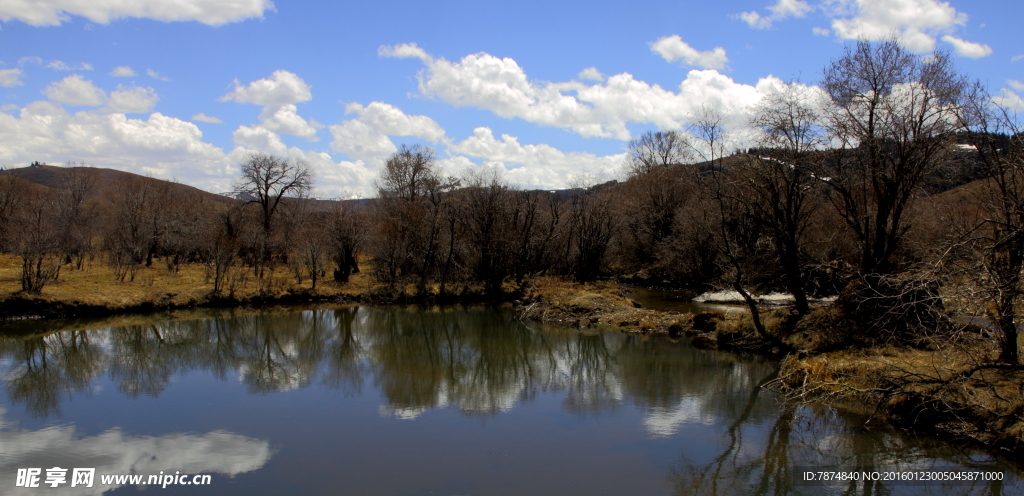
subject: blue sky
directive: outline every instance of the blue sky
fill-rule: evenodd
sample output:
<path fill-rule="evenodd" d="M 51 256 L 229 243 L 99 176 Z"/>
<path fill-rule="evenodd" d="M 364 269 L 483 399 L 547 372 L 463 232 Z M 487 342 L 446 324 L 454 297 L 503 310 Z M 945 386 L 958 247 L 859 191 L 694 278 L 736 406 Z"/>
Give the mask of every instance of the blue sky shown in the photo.
<path fill-rule="evenodd" d="M 823 68 L 857 37 L 879 39 L 895 34 L 910 49 L 923 55 L 935 49 L 951 51 L 959 70 L 986 83 L 998 102 L 1024 111 L 1024 45 L 1017 30 L 1024 13 L 1024 2 L 941 2 L 934 0 L 786 0 L 718 2 L 400 2 L 357 3 L 251 0 L 228 2 L 213 0 L 41 0 L 3 2 L 0 12 L 0 166 L 17 167 L 37 160 L 49 163 L 80 162 L 172 179 L 213 191 L 230 191 L 240 161 L 251 151 L 260 150 L 308 162 L 316 173 L 317 196 L 369 196 L 382 163 L 402 142 L 434 146 L 442 168 L 453 175 L 484 166 L 503 168 L 509 181 L 528 188 L 563 188 L 581 175 L 611 177 L 621 174 L 627 140 L 649 129 L 681 129 L 702 106 L 722 111 L 740 146 L 751 140 L 745 117 L 762 96 L 794 81 L 812 91 Z"/>

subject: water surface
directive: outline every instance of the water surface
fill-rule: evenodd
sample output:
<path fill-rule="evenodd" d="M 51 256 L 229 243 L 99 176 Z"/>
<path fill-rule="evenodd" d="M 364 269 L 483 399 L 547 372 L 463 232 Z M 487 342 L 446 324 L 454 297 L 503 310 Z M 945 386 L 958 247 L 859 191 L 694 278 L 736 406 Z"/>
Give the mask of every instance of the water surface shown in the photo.
<path fill-rule="evenodd" d="M 54 332 L 55 322 L 33 324 L 49 332 L 28 338 L 0 338 L 0 494 L 126 494 L 158 489 L 126 484 L 93 487 L 15 488 L 18 468 L 95 467 L 98 474 L 210 473 L 210 486 L 167 486 L 160 494 L 601 495 L 644 494 L 1023 494 L 1013 468 L 982 453 L 883 430 L 864 429 L 864 416 L 826 408 L 786 406 L 777 396 L 756 386 L 773 376 L 775 365 L 762 359 L 694 349 L 684 340 L 606 332 L 584 332 L 519 322 L 509 311 L 479 308 L 331 308 L 174 314 L 101 322 L 64 322 L 71 328 Z M 951 467 L 1005 471 L 1006 482 L 941 487 L 845 482 L 823 487 L 799 485 L 793 471 L 827 465 L 867 470 Z"/>

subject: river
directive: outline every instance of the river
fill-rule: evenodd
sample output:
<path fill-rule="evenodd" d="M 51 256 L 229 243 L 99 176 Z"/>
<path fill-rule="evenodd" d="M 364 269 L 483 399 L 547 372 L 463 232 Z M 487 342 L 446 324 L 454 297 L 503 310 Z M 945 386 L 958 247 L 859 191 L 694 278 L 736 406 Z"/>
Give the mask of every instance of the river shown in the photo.
<path fill-rule="evenodd" d="M 163 494 L 270 495 L 290 494 L 469 495 L 1024 494 L 1014 466 L 979 451 L 866 425 L 863 414 L 818 405 L 792 406 L 758 385 L 771 378 L 776 365 L 761 358 L 692 348 L 685 339 L 560 328 L 518 321 L 510 311 L 488 308 L 346 307 L 192 311 L 91 321 L 22 322 L 6 328 L 34 336 L 0 338 L 0 494 L 63 495 L 131 494 L 145 489 Z M 922 484 L 861 480 L 866 475 L 939 473 L 988 474 L 1005 480 Z M 809 485 L 797 474 L 858 471 L 822 485 Z M 94 484 L 71 487 L 74 469 L 94 469 Z M 46 484 L 48 469 L 67 469 L 65 483 Z M 145 485 L 167 480 L 202 484 Z M 27 487 L 35 468 L 40 487 Z"/>

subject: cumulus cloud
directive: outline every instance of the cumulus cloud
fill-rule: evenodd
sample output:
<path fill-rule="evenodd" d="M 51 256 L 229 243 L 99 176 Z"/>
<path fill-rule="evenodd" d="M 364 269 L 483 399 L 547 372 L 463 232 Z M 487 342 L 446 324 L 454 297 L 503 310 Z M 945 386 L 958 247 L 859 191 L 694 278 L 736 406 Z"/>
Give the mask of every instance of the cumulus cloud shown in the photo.
<path fill-rule="evenodd" d="M 685 42 L 677 34 L 660 38 L 651 44 L 651 49 L 667 61 L 672 62 L 682 59 L 687 65 L 710 69 L 722 69 L 726 66 L 728 59 L 724 48 L 718 47 L 708 51 L 698 51 Z"/>
<path fill-rule="evenodd" d="M 503 134 L 500 140 L 495 138 L 491 129 L 487 127 L 478 127 L 470 137 L 449 147 L 449 153 L 482 159 L 484 166 L 499 167 L 507 170 L 506 176 L 510 182 L 529 188 L 549 189 L 563 188 L 570 183 L 572 178 L 582 174 L 603 177 L 611 177 L 617 173 L 625 159 L 626 153 L 604 156 L 599 156 L 584 152 L 564 152 L 546 144 L 520 144 L 516 137 Z M 452 160 L 450 166 L 456 164 L 470 165 L 470 161 Z"/>
<path fill-rule="evenodd" d="M 408 115 L 395 106 L 382 102 L 372 102 L 365 107 L 358 103 L 351 103 L 346 106 L 346 113 L 357 117 L 329 127 L 333 139 L 330 145 L 333 150 L 344 153 L 349 157 L 373 164 L 380 164 L 389 155 L 395 152 L 397 148 L 389 136 L 410 136 L 438 143 L 445 139 L 445 132 L 438 123 L 429 117 L 421 115 Z"/>
<path fill-rule="evenodd" d="M 333 161 L 326 152 L 302 150 L 296 147 L 286 147 L 276 133 L 260 126 L 241 126 L 234 135 L 237 146 L 229 152 L 204 141 L 202 132 L 195 124 L 154 112 L 145 119 L 130 118 L 109 108 L 70 112 L 60 105 L 49 101 L 36 101 L 25 106 L 13 115 L 0 112 L 0 164 L 25 164 L 38 160 L 51 163 L 86 162 L 94 165 L 145 174 L 164 179 L 177 179 L 184 183 L 214 192 L 230 190 L 238 172 L 238 165 L 250 151 L 259 150 L 307 161 L 315 170 L 316 194 L 322 196 L 353 195 L 368 196 L 374 194 L 372 185 L 378 169 L 360 161 Z M 119 91 L 125 91 L 123 102 L 131 102 L 130 96 L 145 101 L 152 89 L 120 89 L 111 93 L 109 101 L 112 105 Z"/>
<path fill-rule="evenodd" d="M 163 76 L 157 72 L 151 69 L 147 69 L 146 73 L 150 78 L 162 81 L 169 81 L 171 80 L 167 77 Z"/>
<path fill-rule="evenodd" d="M 54 60 L 46 65 L 46 67 L 52 69 L 62 71 L 85 70 L 93 70 L 93 66 L 88 63 L 80 63 L 75 66 L 70 66 L 62 61 L 58 60 Z"/>
<path fill-rule="evenodd" d="M 412 136 L 435 142 L 440 141 L 446 133 L 435 120 L 423 115 L 407 115 L 400 109 L 390 104 L 374 101 L 364 108 L 361 104 L 353 103 L 346 106 L 346 114 L 356 114 L 357 118 L 371 127 L 388 135 L 397 136 Z"/>
<path fill-rule="evenodd" d="M 1011 57 L 1011 62 L 1016 62 L 1022 60 L 1024 60 L 1024 54 L 1020 54 L 1022 55 L 1018 55 Z"/>
<path fill-rule="evenodd" d="M 117 0 L 35 0 L 31 1 L 17 1 L 0 3 L 0 20 L 7 22 L 17 20 L 33 26 L 56 26 L 68 21 L 74 15 L 84 17 L 89 20 L 101 24 L 106 24 L 113 20 L 124 18 L 147 18 L 166 22 L 177 21 L 196 21 L 204 24 L 216 26 L 255 17 L 261 17 L 266 10 L 273 10 L 274 6 L 271 0 L 236 0 L 228 2 L 217 0 L 139 0 L 128 2 Z"/>
<path fill-rule="evenodd" d="M 308 121 L 297 114 L 297 108 L 293 103 L 279 107 L 265 106 L 259 117 L 262 126 L 270 130 L 282 133 L 289 134 L 309 139 L 314 139 L 318 128 L 323 127 L 318 123 L 311 119 Z"/>
<path fill-rule="evenodd" d="M 901 43 L 909 49 L 919 53 L 935 50 L 936 36 L 957 27 L 965 25 L 968 19 L 966 14 L 959 12 L 948 3 L 935 0 L 839 0 L 831 3 L 833 13 L 839 15 L 832 23 L 832 30 L 840 40 L 855 39 L 881 40 L 889 38 L 895 33 Z"/>
<path fill-rule="evenodd" d="M 99 166 L 127 170 L 166 179 L 178 178 L 187 183 L 211 191 L 225 191 L 230 185 L 236 170 L 221 149 L 202 140 L 202 133 L 194 124 L 153 112 L 146 120 L 128 118 L 123 114 L 93 110 L 70 113 L 60 106 L 47 101 L 38 101 L 25 105 L 17 115 L 0 114 L 0 163 L 17 164 L 38 160 L 57 163 L 70 161 L 79 162 L 84 161 Z"/>
<path fill-rule="evenodd" d="M 1024 82 L 1016 80 L 1008 80 L 1008 85 L 1015 90 L 1020 91 L 1024 91 Z"/>
<path fill-rule="evenodd" d="M 764 16 L 754 11 L 741 13 L 737 16 L 751 27 L 757 29 L 763 29 L 770 28 L 774 22 L 782 20 L 791 17 L 803 17 L 814 8 L 802 0 L 779 0 L 777 3 L 768 7 L 771 14 Z"/>
<path fill-rule="evenodd" d="M 23 85 L 21 78 L 24 74 L 21 69 L 16 68 L 14 69 L 0 69 L 0 87 L 14 87 Z"/>
<path fill-rule="evenodd" d="M 83 79 L 82 76 L 76 74 L 67 77 L 57 82 L 52 83 L 42 92 L 52 101 L 77 106 L 99 106 L 104 104 L 106 97 L 104 91 L 93 85 L 91 81 Z"/>
<path fill-rule="evenodd" d="M 951 44 L 958 55 L 970 58 L 980 58 L 985 57 L 991 54 L 993 50 L 990 46 L 983 44 L 968 41 L 949 35 L 944 35 L 941 39 L 945 42 Z"/>
<path fill-rule="evenodd" d="M 577 76 L 579 79 L 593 81 L 604 81 L 607 77 L 602 73 L 595 67 L 590 67 L 581 71 Z"/>
<path fill-rule="evenodd" d="M 296 74 L 283 70 L 276 70 L 270 77 L 254 81 L 245 86 L 240 85 L 238 80 L 233 81 L 234 89 L 230 92 L 220 97 L 219 101 L 234 101 L 240 103 L 250 103 L 265 106 L 281 106 L 312 100 L 311 87 Z"/>
<path fill-rule="evenodd" d="M 720 111 L 729 125 L 746 126 L 748 109 L 759 101 L 764 93 L 781 87 L 784 83 L 777 78 L 770 76 L 763 78 L 754 86 L 741 84 L 714 70 L 691 70 L 679 86 L 678 91 L 673 91 L 638 80 L 628 73 L 614 75 L 599 83 L 589 84 L 577 81 L 561 82 L 537 82 L 529 80 L 524 70 L 511 58 L 501 59 L 486 53 L 467 55 L 457 62 L 434 58 L 418 47 L 402 45 L 395 47 L 382 47 L 380 53 L 389 56 L 415 57 L 424 62 L 425 68 L 418 74 L 418 87 L 421 94 L 446 102 L 457 107 L 473 107 L 487 110 L 506 118 L 518 118 L 537 124 L 567 129 L 586 137 L 602 137 L 628 140 L 631 136 L 627 123 L 652 124 L 662 129 L 680 129 L 691 122 L 703 106 Z"/>
<path fill-rule="evenodd" d="M 118 66 L 111 71 L 109 75 L 117 77 L 132 77 L 136 75 L 136 74 L 130 67 L 126 66 Z"/>
<path fill-rule="evenodd" d="M 190 120 L 208 123 L 224 123 L 221 119 L 211 116 L 209 116 L 203 113 L 199 113 L 192 116 Z"/>
<path fill-rule="evenodd" d="M 827 36 L 831 34 L 830 30 L 826 28 L 817 27 L 813 27 L 812 29 L 812 33 L 819 36 Z"/>
<path fill-rule="evenodd" d="M 220 101 L 232 101 L 240 103 L 249 103 L 264 106 L 259 116 L 261 127 L 271 131 L 294 135 L 315 140 L 315 134 L 321 125 L 312 120 L 307 120 L 298 115 L 295 103 L 308 101 L 312 99 L 311 87 L 296 74 L 281 69 L 272 73 L 271 77 L 257 80 L 243 86 L 235 79 L 232 91 L 219 98 Z"/>
<path fill-rule="evenodd" d="M 398 149 L 386 134 L 357 119 L 350 119 L 340 124 L 329 126 L 333 139 L 330 145 L 333 150 L 346 154 L 349 158 L 367 161 L 381 161 Z"/>
<path fill-rule="evenodd" d="M 153 88 L 134 87 L 124 88 L 118 84 L 118 89 L 110 93 L 107 103 L 107 107 L 110 111 L 124 113 L 143 113 L 151 110 L 159 99 L 158 95 Z"/>

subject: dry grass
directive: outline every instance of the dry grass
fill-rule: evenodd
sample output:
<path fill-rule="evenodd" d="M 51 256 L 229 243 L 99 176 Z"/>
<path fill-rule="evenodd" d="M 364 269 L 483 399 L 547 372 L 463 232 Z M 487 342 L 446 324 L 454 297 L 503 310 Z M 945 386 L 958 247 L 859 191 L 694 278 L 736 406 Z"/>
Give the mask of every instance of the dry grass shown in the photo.
<path fill-rule="evenodd" d="M 183 264 L 177 273 L 169 272 L 161 260 L 156 260 L 151 267 L 141 267 L 133 282 L 118 282 L 112 270 L 98 258 L 86 261 L 82 270 L 76 270 L 68 266 L 63 267 L 58 281 L 48 283 L 34 299 L 78 305 L 105 307 L 112 310 L 124 309 L 145 305 L 164 307 L 178 307 L 196 305 L 210 300 L 213 287 L 212 281 L 207 280 L 205 267 L 201 264 Z M 234 270 L 233 299 L 242 300 L 259 297 L 273 298 L 291 294 L 306 294 L 319 297 L 344 296 L 355 296 L 368 293 L 375 288 L 365 260 L 360 260 L 361 272 L 353 275 L 348 283 L 338 283 L 329 277 L 320 279 L 315 291 L 310 290 L 310 281 L 308 277 L 299 285 L 289 267 L 277 267 L 262 283 L 258 283 L 249 271 L 241 266 Z M 0 301 L 28 296 L 20 293 L 20 281 L 21 261 L 17 256 L 0 255 Z"/>
<path fill-rule="evenodd" d="M 976 440 L 992 447 L 1004 448 L 1015 452 L 1024 447 L 1024 369 L 994 362 L 998 353 L 996 340 L 976 329 L 950 338 L 934 341 L 934 345 L 924 349 L 895 346 L 881 346 L 864 349 L 837 351 L 806 357 L 790 356 L 783 362 L 776 386 L 795 399 L 817 399 L 873 405 L 878 412 L 900 424 Z"/>
<path fill-rule="evenodd" d="M 635 302 L 626 296 L 616 284 L 600 282 L 581 284 L 554 277 L 542 277 L 532 281 L 524 292 L 524 299 L 518 304 L 521 317 L 542 321 L 583 327 L 594 326 L 617 328 L 644 332 L 667 329 L 672 326 L 688 325 L 691 314 L 668 313 L 638 308 Z"/>

